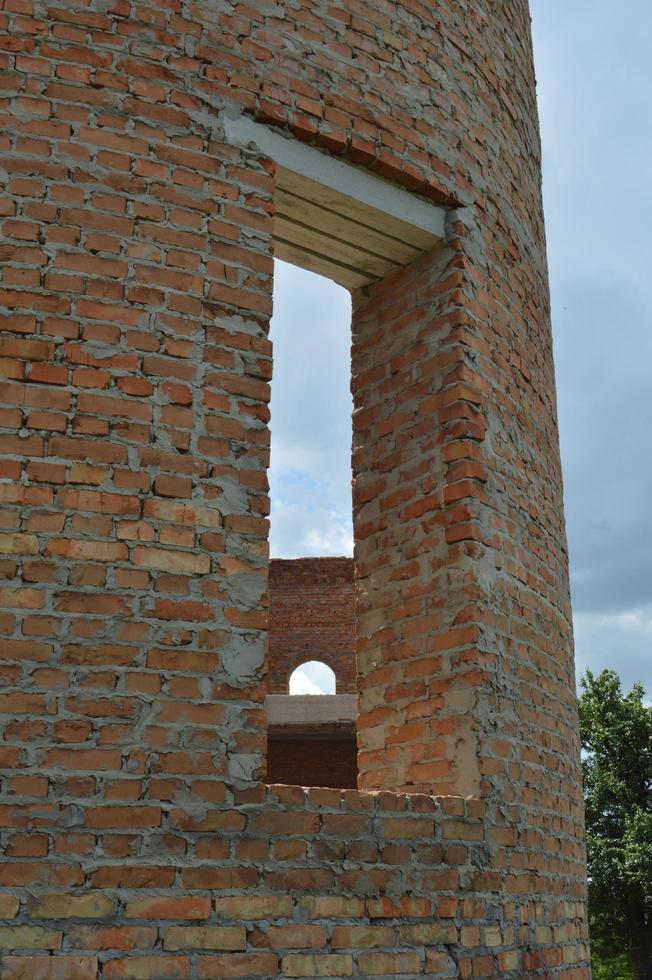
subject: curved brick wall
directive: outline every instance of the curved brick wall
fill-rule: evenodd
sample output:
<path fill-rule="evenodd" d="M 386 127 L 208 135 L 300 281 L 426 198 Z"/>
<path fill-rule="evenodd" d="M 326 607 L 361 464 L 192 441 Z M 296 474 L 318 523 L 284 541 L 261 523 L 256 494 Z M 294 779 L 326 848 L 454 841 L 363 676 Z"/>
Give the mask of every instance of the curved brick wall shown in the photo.
<path fill-rule="evenodd" d="M 582 822 L 565 544 L 556 426 L 534 87 L 527 2 L 397 2 L 161 0 L 8 0 L 0 9 L 2 281 L 0 285 L 0 606 L 2 677 L 0 933 L 3 978 L 284 976 L 587 977 Z M 267 485 L 274 166 L 253 147 L 228 145 L 222 119 L 244 112 L 447 205 L 447 247 L 354 297 L 353 350 L 355 511 L 362 793 L 264 788 L 263 772 L 267 561 Z"/>

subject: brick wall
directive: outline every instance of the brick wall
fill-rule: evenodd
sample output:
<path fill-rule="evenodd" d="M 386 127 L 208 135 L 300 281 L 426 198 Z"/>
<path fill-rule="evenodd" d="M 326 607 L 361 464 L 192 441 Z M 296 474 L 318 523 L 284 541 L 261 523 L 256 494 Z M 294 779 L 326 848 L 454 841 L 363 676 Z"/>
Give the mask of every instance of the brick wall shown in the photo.
<path fill-rule="evenodd" d="M 278 736 L 269 734 L 267 748 L 267 778 L 270 783 L 280 783 L 292 785 L 353 789 L 357 788 L 358 769 L 357 762 L 357 743 L 355 734 L 319 738 L 315 736 L 309 738 L 304 735 Z"/>
<path fill-rule="evenodd" d="M 0 11 L 0 199 L 2 279 L 0 285 L 0 645 L 4 691 L 0 711 L 1 976 L 9 978 L 255 976 L 419 976 L 588 978 L 581 802 L 569 603 L 549 319 L 534 86 L 527 1 L 422 4 L 415 0 L 373 2 L 161 0 L 6 0 Z M 274 166 L 253 147 L 228 144 L 222 121 L 242 111 L 448 206 L 447 248 L 353 298 L 354 490 L 360 678 L 362 793 L 268 789 L 258 781 L 264 769 L 270 346 Z"/>
<path fill-rule="evenodd" d="M 483 802 L 451 799 L 291 787 L 260 788 L 256 793 L 242 792 L 218 804 L 193 809 L 140 807 L 138 824 L 119 825 L 95 814 L 91 824 L 56 832 L 61 845 L 49 862 L 18 863 L 1 871 L 3 883 L 21 876 L 25 897 L 2 894 L 2 980 L 58 978 L 146 978 L 417 976 L 470 977 L 552 975 L 559 960 L 536 950 L 562 931 L 569 950 L 582 935 L 582 906 L 569 894 L 559 894 L 550 907 L 524 920 L 515 897 L 505 907 L 496 901 L 503 874 L 490 870 L 493 847 L 486 831 Z M 76 888 L 88 853 L 93 853 L 92 890 Z"/>
<path fill-rule="evenodd" d="M 356 642 L 354 573 L 352 558 L 306 558 L 295 560 L 272 560 L 269 567 L 268 686 L 269 693 L 287 694 L 290 675 L 301 664 L 313 660 L 323 662 L 334 671 L 336 678 L 336 694 L 357 693 L 355 656 Z"/>

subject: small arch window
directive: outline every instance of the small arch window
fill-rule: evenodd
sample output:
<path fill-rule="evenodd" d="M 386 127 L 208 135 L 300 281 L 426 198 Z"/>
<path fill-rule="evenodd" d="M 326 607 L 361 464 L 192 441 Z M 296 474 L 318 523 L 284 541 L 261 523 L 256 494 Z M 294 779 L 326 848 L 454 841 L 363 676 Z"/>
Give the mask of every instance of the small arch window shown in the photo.
<path fill-rule="evenodd" d="M 323 662 L 315 661 L 308 661 L 295 669 L 292 673 L 289 680 L 289 695 L 336 695 L 336 676 L 333 670 Z"/>

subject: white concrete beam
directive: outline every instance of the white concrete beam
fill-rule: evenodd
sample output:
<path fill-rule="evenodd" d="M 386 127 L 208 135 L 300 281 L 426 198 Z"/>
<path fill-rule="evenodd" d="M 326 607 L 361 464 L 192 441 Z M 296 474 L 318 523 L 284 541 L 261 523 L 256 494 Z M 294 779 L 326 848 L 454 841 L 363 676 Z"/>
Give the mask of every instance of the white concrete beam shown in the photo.
<path fill-rule="evenodd" d="M 224 119 L 228 141 L 243 147 L 253 145 L 277 163 L 276 214 L 274 230 L 275 255 L 327 276 L 352 289 L 375 281 L 440 245 L 445 233 L 445 211 L 396 185 L 253 121 L 243 115 L 236 120 Z"/>
<path fill-rule="evenodd" d="M 325 725 L 355 725 L 357 721 L 357 695 L 346 694 L 342 695 L 268 695 L 265 700 L 265 707 L 269 728 L 295 729 L 300 728 L 313 728 Z"/>
<path fill-rule="evenodd" d="M 242 146 L 252 142 L 281 167 L 356 200 L 365 205 L 423 230 L 440 239 L 445 236 L 445 210 L 397 186 L 370 173 L 324 153 L 295 139 L 288 138 L 244 115 L 235 120 L 225 119 L 226 134 L 230 141 Z"/>

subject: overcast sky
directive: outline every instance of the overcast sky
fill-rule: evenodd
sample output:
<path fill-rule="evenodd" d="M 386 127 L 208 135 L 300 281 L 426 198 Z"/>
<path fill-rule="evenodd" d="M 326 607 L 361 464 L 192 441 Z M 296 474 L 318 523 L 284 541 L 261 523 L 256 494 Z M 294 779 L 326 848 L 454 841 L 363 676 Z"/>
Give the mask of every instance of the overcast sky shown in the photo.
<path fill-rule="evenodd" d="M 625 687 L 640 679 L 652 695 L 652 435 L 650 429 L 652 390 L 652 163 L 652 8 L 647 0 L 629 0 L 616 17 L 612 0 L 531 0 L 544 157 L 544 185 L 567 521 L 569 533 L 578 672 L 613 667 L 620 672 Z M 349 342 L 350 303 L 347 292 L 327 281 L 278 262 L 272 335 L 276 349 L 272 409 L 272 554 L 280 557 L 351 554 Z"/>

